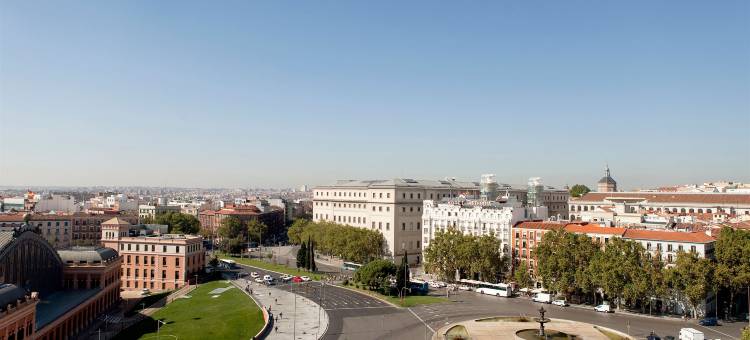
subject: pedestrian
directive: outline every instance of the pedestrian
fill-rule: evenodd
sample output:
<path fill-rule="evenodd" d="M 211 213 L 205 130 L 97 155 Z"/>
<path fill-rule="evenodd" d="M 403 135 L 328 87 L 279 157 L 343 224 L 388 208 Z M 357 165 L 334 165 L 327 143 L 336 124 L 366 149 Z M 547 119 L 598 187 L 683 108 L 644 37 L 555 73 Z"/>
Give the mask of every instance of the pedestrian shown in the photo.
<path fill-rule="evenodd" d="M 271 296 L 271 292 L 269 290 L 268 295 Z"/>
<path fill-rule="evenodd" d="M 280 312 L 279 314 L 279 318 L 283 319 L 283 312 Z"/>
<path fill-rule="evenodd" d="M 277 298 L 275 298 L 275 303 L 278 303 Z"/>
<path fill-rule="evenodd" d="M 275 331 L 277 334 L 278 330 L 278 326 L 275 326 Z"/>

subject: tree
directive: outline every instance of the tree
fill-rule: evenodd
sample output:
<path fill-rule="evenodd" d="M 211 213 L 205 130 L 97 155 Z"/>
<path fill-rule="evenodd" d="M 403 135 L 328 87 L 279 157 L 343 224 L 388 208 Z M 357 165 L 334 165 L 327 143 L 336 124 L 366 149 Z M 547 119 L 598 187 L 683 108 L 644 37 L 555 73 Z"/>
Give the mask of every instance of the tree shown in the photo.
<path fill-rule="evenodd" d="M 314 252 L 315 243 L 311 241 L 309 249 L 310 249 L 310 256 L 309 260 L 310 264 L 310 271 L 315 272 L 317 271 L 317 267 L 315 261 L 315 250 Z"/>
<path fill-rule="evenodd" d="M 250 235 L 250 240 L 257 240 L 260 245 L 262 241 L 262 236 L 268 229 L 267 225 L 257 220 L 252 220 L 247 223 L 247 230 L 249 237 Z"/>
<path fill-rule="evenodd" d="M 580 184 L 576 184 L 571 187 L 569 191 L 571 196 L 574 197 L 578 197 L 582 196 L 591 191 L 592 190 L 585 185 Z"/>
<path fill-rule="evenodd" d="M 525 261 L 521 261 L 517 268 L 515 270 L 514 275 L 514 279 L 517 285 L 522 288 L 531 288 L 533 285 L 533 280 L 529 271 L 529 269 Z"/>
<path fill-rule="evenodd" d="M 565 294 L 567 297 L 578 290 L 586 292 L 590 291 L 594 282 L 590 276 L 591 270 L 587 270 L 591 261 L 596 258 L 596 254 L 600 252 L 598 246 L 593 243 L 588 236 L 569 233 L 562 229 L 544 233 L 541 241 L 537 245 L 535 252 L 537 260 L 537 275 L 542 281 L 544 286 L 550 289 Z"/>
<path fill-rule="evenodd" d="M 168 225 L 169 233 L 184 234 L 197 234 L 200 230 L 200 221 L 195 216 L 178 212 L 172 211 L 157 215 L 153 222 L 157 224 L 161 224 Z"/>
<path fill-rule="evenodd" d="M 733 306 L 740 305 L 734 303 L 734 297 L 744 289 L 748 289 L 750 295 L 750 231 L 742 230 L 736 230 L 726 227 L 721 230 L 715 244 L 716 272 L 717 286 L 727 289 L 729 293 L 729 306 Z"/>
<path fill-rule="evenodd" d="M 153 224 L 155 223 L 155 219 L 152 216 L 148 215 L 140 218 L 140 223 L 145 224 Z"/>
<path fill-rule="evenodd" d="M 297 251 L 296 260 L 296 265 L 298 269 L 302 269 L 306 268 L 307 256 L 308 255 L 306 243 L 303 242 L 300 247 L 301 248 Z"/>
<path fill-rule="evenodd" d="M 477 257 L 471 261 L 472 271 L 478 273 L 481 281 L 496 282 L 503 277 L 507 271 L 509 258 L 503 254 L 501 248 L 501 241 L 494 236 L 494 234 L 489 235 L 484 235 L 472 238 L 472 242 L 476 250 Z"/>
<path fill-rule="evenodd" d="M 295 244 L 300 244 L 302 241 L 302 235 L 306 226 L 311 222 L 305 219 L 295 219 L 291 226 L 289 227 L 287 232 L 288 238 L 290 243 Z"/>
<path fill-rule="evenodd" d="M 409 268 L 408 263 L 408 255 L 405 249 L 403 253 L 401 264 L 398 268 L 396 275 L 396 287 L 399 291 L 405 295 L 403 289 L 408 287 Z"/>
<path fill-rule="evenodd" d="M 692 252 L 688 253 L 682 251 L 678 252 L 675 266 L 667 271 L 667 278 L 672 288 L 678 290 L 692 309 L 692 318 L 698 317 L 698 306 L 706 297 L 712 285 L 713 269 L 713 265 L 711 261 L 707 259 L 698 257 L 696 253 Z"/>
<path fill-rule="evenodd" d="M 388 278 L 396 274 L 397 270 L 396 266 L 388 260 L 378 259 L 369 262 L 358 269 L 354 275 L 354 280 L 363 284 L 370 290 L 381 289 L 389 286 Z"/>
<path fill-rule="evenodd" d="M 741 335 L 741 340 L 750 340 L 750 326 L 743 328 Z"/>
<path fill-rule="evenodd" d="M 218 230 L 219 235 L 222 237 L 222 247 L 226 252 L 235 253 L 241 252 L 245 239 L 246 229 L 242 222 L 237 217 L 231 216 L 222 220 L 221 225 Z"/>
<path fill-rule="evenodd" d="M 456 271 L 463 267 L 463 263 L 459 262 L 459 254 L 456 250 L 464 243 L 464 235 L 454 227 L 449 227 L 446 231 L 440 230 L 435 233 L 435 237 L 425 251 L 425 267 L 429 272 L 437 274 L 442 279 L 450 282 L 454 281 Z"/>

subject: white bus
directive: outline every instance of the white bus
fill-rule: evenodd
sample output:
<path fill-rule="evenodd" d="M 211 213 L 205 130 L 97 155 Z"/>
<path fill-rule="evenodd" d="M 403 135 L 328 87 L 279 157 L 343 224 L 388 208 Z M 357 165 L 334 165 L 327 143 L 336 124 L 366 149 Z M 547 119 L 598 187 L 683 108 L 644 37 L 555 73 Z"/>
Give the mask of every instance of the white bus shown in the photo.
<path fill-rule="evenodd" d="M 222 259 L 218 260 L 220 261 L 219 265 L 221 268 L 228 269 L 235 269 L 237 266 L 235 261 L 234 260 L 226 259 Z"/>
<path fill-rule="evenodd" d="M 351 262 L 344 262 L 342 268 L 345 270 L 355 271 L 361 267 L 363 265 Z"/>
<path fill-rule="evenodd" d="M 501 283 L 495 284 L 486 282 L 482 282 L 475 285 L 477 287 L 475 291 L 478 293 L 502 297 L 510 297 L 511 291 L 509 285 Z"/>

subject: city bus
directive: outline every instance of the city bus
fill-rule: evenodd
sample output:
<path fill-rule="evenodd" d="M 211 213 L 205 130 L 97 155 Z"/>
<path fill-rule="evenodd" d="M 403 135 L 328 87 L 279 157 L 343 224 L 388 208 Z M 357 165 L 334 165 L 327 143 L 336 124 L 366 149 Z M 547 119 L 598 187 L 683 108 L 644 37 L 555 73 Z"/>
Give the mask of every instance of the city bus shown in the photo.
<path fill-rule="evenodd" d="M 226 259 L 220 259 L 219 262 L 220 262 L 219 265 L 221 268 L 228 269 L 233 269 L 237 268 L 236 262 L 234 260 Z"/>
<path fill-rule="evenodd" d="M 507 284 L 500 283 L 496 284 L 485 282 L 481 282 L 475 285 L 477 287 L 475 291 L 478 293 L 502 297 L 510 297 L 511 291 Z"/>
<path fill-rule="evenodd" d="M 355 271 L 361 267 L 363 265 L 351 262 L 344 262 L 342 268 L 345 270 Z"/>

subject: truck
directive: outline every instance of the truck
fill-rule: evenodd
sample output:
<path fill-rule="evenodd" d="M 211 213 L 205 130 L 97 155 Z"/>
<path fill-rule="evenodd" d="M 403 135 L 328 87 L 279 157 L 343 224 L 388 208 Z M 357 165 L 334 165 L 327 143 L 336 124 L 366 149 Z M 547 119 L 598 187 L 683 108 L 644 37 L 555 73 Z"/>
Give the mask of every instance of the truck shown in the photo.
<path fill-rule="evenodd" d="M 552 302 L 552 295 L 549 293 L 538 293 L 533 297 L 533 301 L 535 302 L 548 303 L 548 304 Z"/>
<path fill-rule="evenodd" d="M 692 328 L 682 328 L 680 331 L 679 336 L 679 340 L 704 340 L 704 333 Z"/>

